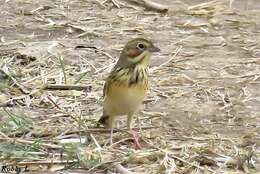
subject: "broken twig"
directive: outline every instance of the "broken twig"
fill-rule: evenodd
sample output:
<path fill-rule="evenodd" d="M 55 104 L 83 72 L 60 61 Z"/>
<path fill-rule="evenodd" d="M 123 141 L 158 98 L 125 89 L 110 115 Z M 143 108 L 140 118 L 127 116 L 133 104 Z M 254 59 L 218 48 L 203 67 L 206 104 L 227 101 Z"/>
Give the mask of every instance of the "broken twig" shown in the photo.
<path fill-rule="evenodd" d="M 131 2 L 135 2 L 135 3 L 143 6 L 149 9 L 164 13 L 168 11 L 169 10 L 167 6 L 160 4 L 159 3 L 148 0 L 131 0 Z"/>
<path fill-rule="evenodd" d="M 44 87 L 45 90 L 85 90 L 90 91 L 92 87 L 91 86 L 81 85 L 74 85 L 58 84 L 46 84 Z"/>

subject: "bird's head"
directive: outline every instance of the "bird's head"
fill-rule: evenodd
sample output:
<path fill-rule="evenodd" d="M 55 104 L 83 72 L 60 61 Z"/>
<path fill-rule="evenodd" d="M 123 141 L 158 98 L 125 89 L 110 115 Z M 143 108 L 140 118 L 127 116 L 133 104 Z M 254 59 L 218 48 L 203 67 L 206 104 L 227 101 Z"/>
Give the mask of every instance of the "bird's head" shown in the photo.
<path fill-rule="evenodd" d="M 160 50 L 159 48 L 155 47 L 151 41 L 141 38 L 137 38 L 128 42 L 123 49 L 121 53 L 120 58 L 117 64 L 122 67 L 126 67 L 139 64 L 140 65 L 147 66 L 149 62 L 151 55 L 154 52 L 159 52 Z"/>

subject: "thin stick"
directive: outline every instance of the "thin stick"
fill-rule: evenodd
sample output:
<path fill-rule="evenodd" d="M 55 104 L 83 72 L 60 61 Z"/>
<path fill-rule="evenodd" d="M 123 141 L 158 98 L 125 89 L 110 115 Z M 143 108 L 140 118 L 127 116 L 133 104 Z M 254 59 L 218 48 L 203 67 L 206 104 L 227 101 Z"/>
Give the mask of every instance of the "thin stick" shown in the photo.
<path fill-rule="evenodd" d="M 103 0 L 105 1 L 101 2 L 102 5 L 108 1 L 111 1 L 113 4 L 114 5 L 118 8 L 120 8 L 119 3 L 115 0 Z"/>
<path fill-rule="evenodd" d="M 162 152 L 167 153 L 173 158 L 182 162 L 190 165 L 199 169 L 204 170 L 205 170 L 205 168 L 193 163 L 190 163 L 190 162 L 183 159 L 174 155 L 174 154 L 167 152 L 164 150 L 158 147 L 144 139 L 143 139 L 145 142 L 154 148 Z M 209 171 L 214 172 L 213 170 L 209 169 L 208 169 Z"/>
<path fill-rule="evenodd" d="M 51 160 L 49 161 L 31 161 L 25 162 L 27 161 L 23 162 L 19 162 L 16 164 L 23 165 L 32 165 L 36 164 L 39 165 L 43 164 L 41 165 L 52 164 L 65 164 L 79 162 L 76 160 L 72 160 L 58 161 Z"/>
<path fill-rule="evenodd" d="M 25 89 L 23 85 L 19 84 L 15 78 L 13 77 L 7 72 L 3 69 L 0 69 L 0 71 L 1 71 L 9 77 L 17 87 L 21 90 L 23 94 L 29 94 L 30 93 L 26 88 Z"/>
<path fill-rule="evenodd" d="M 115 0 L 111 0 L 114 5 L 118 8 L 120 8 L 120 7 L 119 3 Z"/>
<path fill-rule="evenodd" d="M 30 145 L 35 143 L 36 142 L 32 141 L 16 138 L 16 139 L 8 137 L 4 138 L 0 138 L 0 140 L 9 141 L 16 142 L 24 144 L 30 144 Z M 54 144 L 40 143 L 40 145 L 47 148 L 56 149 L 62 149 L 62 146 L 56 145 Z"/>
<path fill-rule="evenodd" d="M 41 88 L 34 90 L 29 94 L 27 95 L 23 95 L 16 97 L 10 99 L 5 102 L 0 104 L 0 107 L 8 107 L 12 102 L 24 99 L 28 96 L 32 96 L 37 93 L 43 89 L 43 85 Z"/>
<path fill-rule="evenodd" d="M 137 174 L 135 173 L 130 171 L 124 167 L 120 164 L 116 164 L 115 167 L 117 172 L 121 174 Z"/>
<path fill-rule="evenodd" d="M 67 80 L 65 68 L 65 64 L 63 59 L 62 56 L 57 56 L 57 57 L 59 60 L 61 68 L 63 73 L 64 78 L 64 82 L 66 85 L 67 81 Z"/>
<path fill-rule="evenodd" d="M 105 66 L 101 68 L 94 72 L 96 74 L 109 68 L 115 65 L 115 63 L 112 63 L 112 64 Z"/>
<path fill-rule="evenodd" d="M 167 6 L 160 4 L 159 3 L 148 0 L 131 0 L 131 1 L 143 6 L 149 9 L 154 10 L 159 12 L 163 12 L 164 13 L 168 11 L 169 9 Z"/>
<path fill-rule="evenodd" d="M 52 99 L 50 96 L 47 96 L 47 97 L 52 104 L 56 107 L 61 110 L 63 108 L 60 108 L 58 104 L 54 101 Z"/>
<path fill-rule="evenodd" d="M 157 70 L 171 62 L 172 60 L 176 58 L 177 54 L 178 55 L 182 48 L 182 46 L 178 47 L 175 51 L 175 53 L 172 58 L 171 58 L 167 61 L 163 63 L 157 67 L 153 68 L 151 71 L 153 72 Z"/>
<path fill-rule="evenodd" d="M 91 0 L 92 2 L 98 5 L 103 8 L 106 8 L 102 3 L 97 0 Z"/>
<path fill-rule="evenodd" d="M 83 58 L 85 62 L 86 61 L 96 72 L 97 70 L 97 68 L 90 62 L 85 58 L 81 56 L 79 56 L 82 60 Z"/>
<path fill-rule="evenodd" d="M 81 85 L 75 85 L 59 84 L 46 84 L 44 87 L 45 90 L 89 90 L 87 91 L 91 90 L 92 87 L 91 86 Z"/>

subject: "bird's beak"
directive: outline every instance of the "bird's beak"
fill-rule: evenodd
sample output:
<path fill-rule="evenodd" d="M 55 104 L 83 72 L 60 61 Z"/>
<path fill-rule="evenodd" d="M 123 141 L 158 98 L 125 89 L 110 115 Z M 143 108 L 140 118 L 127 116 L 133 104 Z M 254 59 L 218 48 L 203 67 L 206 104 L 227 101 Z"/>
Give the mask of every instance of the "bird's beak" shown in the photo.
<path fill-rule="evenodd" d="M 157 47 L 153 46 L 147 49 L 151 52 L 159 52 L 161 50 Z"/>

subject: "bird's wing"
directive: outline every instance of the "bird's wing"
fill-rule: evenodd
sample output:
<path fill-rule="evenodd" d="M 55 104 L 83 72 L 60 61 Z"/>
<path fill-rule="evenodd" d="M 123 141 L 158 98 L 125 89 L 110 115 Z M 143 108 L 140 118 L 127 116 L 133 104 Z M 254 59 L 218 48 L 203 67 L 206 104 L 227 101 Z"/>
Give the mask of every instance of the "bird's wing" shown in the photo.
<path fill-rule="evenodd" d="M 116 76 L 115 70 L 116 72 L 117 70 L 117 66 L 115 66 L 110 73 L 105 82 L 103 90 L 103 97 L 104 99 L 107 93 L 108 93 L 109 87 L 113 80 Z"/>
<path fill-rule="evenodd" d="M 105 97 L 109 90 L 110 85 L 116 81 L 118 81 L 118 79 L 120 83 L 120 78 L 120 77 L 125 76 L 128 72 L 129 71 L 124 71 L 124 69 L 123 68 L 119 68 L 115 67 L 110 73 L 110 74 L 106 80 L 103 90 L 103 97 Z M 123 83 L 125 82 L 124 80 Z"/>
<path fill-rule="evenodd" d="M 103 97 L 104 99 L 106 95 L 108 90 L 108 82 L 107 79 L 104 85 L 103 92 Z"/>
<path fill-rule="evenodd" d="M 110 74 L 106 80 L 104 85 L 103 92 L 103 98 L 105 98 L 107 93 L 108 93 L 109 87 L 112 81 L 111 74 Z"/>

